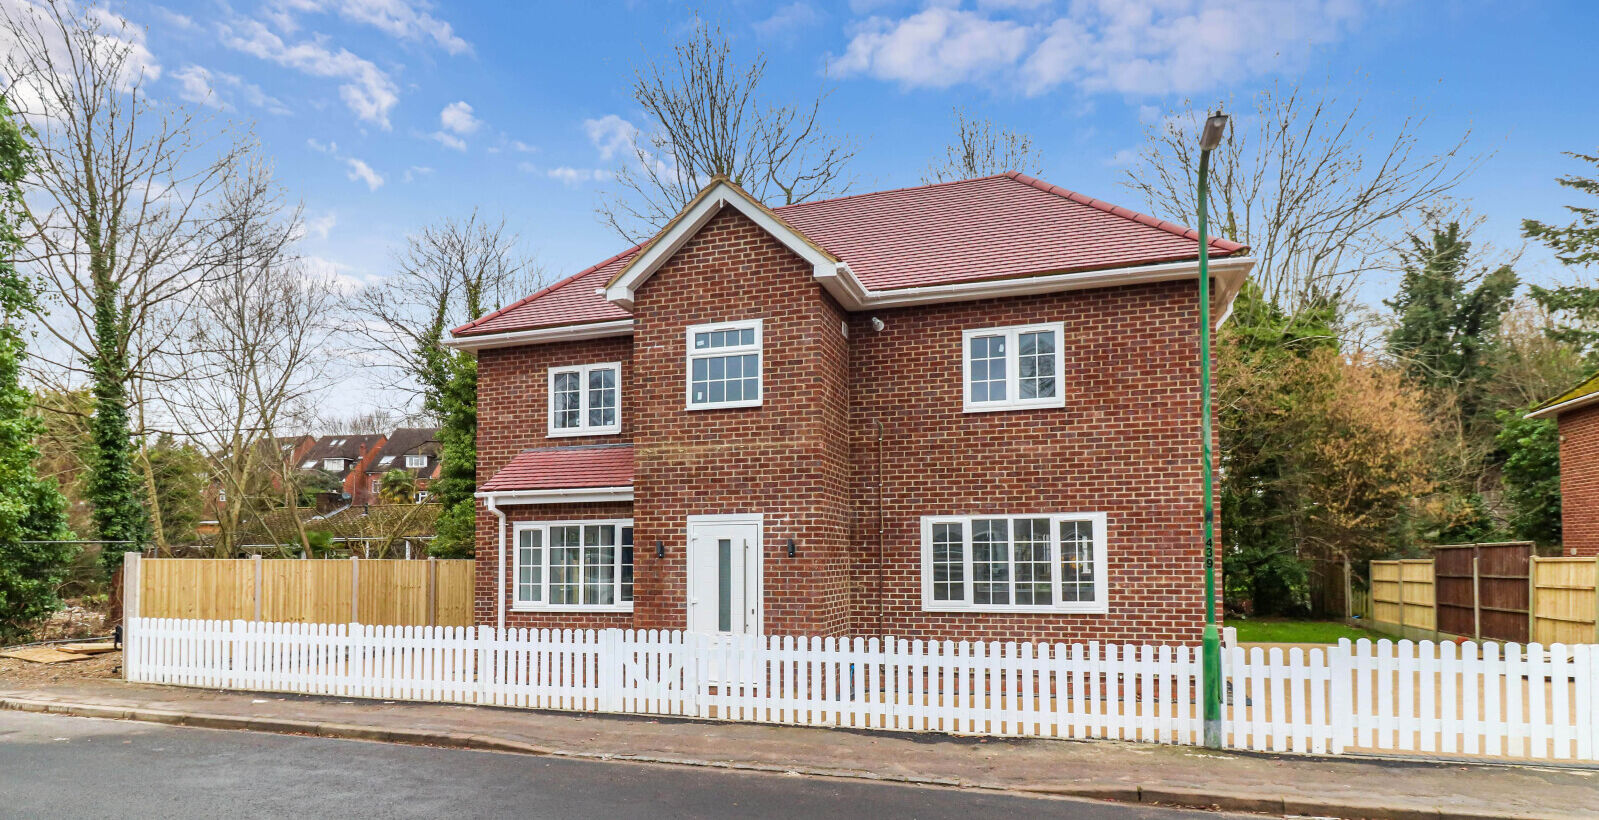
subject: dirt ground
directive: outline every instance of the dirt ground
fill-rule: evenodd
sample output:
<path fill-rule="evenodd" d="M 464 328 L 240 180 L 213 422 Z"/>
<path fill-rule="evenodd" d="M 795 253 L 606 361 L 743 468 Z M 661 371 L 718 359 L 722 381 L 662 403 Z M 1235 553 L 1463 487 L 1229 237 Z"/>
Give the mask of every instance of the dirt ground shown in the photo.
<path fill-rule="evenodd" d="M 122 653 L 118 651 L 88 657 L 86 660 L 45 664 L 35 663 L 12 658 L 0 658 L 0 685 L 29 685 L 65 682 L 81 679 L 121 678 Z"/>

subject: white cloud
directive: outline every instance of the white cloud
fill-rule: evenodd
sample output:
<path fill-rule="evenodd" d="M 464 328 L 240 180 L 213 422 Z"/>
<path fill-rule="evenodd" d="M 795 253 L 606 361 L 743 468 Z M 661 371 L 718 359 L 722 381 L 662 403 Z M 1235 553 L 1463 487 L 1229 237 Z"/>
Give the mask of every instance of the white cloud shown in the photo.
<path fill-rule="evenodd" d="M 459 151 L 465 151 L 467 147 L 465 141 L 454 135 L 441 130 L 429 134 L 427 137 L 447 147 Z"/>
<path fill-rule="evenodd" d="M 792 36 L 800 30 L 820 23 L 824 17 L 823 13 L 807 2 L 794 2 L 777 9 L 770 17 L 752 24 L 752 28 L 760 35 L 768 37 L 776 36 L 781 37 Z"/>
<path fill-rule="evenodd" d="M 305 228 L 307 235 L 313 235 L 320 239 L 326 240 L 337 223 L 337 212 L 330 211 L 321 216 L 308 218 L 305 221 Z"/>
<path fill-rule="evenodd" d="M 443 128 L 456 134 L 465 136 L 474 133 L 481 125 L 481 121 L 473 115 L 473 107 L 464 101 L 458 101 L 447 105 L 441 110 L 440 121 Z"/>
<path fill-rule="evenodd" d="M 407 183 L 411 183 L 417 179 L 431 175 L 435 169 L 427 166 L 411 166 L 407 168 L 402 177 L 402 182 Z"/>
<path fill-rule="evenodd" d="M 947 87 L 956 83 L 979 79 L 1012 67 L 1025 53 L 1031 35 L 1027 26 L 963 10 L 931 7 L 899 21 L 875 17 L 858 26 L 843 56 L 833 62 L 832 69 L 841 74 L 865 74 L 911 86 Z"/>
<path fill-rule="evenodd" d="M 586 182 L 607 180 L 611 178 L 611 173 L 602 169 L 589 169 L 566 167 L 549 168 L 545 173 L 547 177 L 557 180 L 570 187 L 574 187 Z M 530 164 L 524 163 L 523 170 L 534 171 Z"/>
<path fill-rule="evenodd" d="M 245 81 L 239 76 L 190 64 L 174 72 L 172 76 L 180 82 L 179 97 L 187 101 L 203 104 L 225 111 L 233 110 L 235 106 L 229 100 L 229 96 L 237 96 L 253 107 L 264 109 L 272 114 L 283 115 L 291 113 L 290 109 L 279 100 L 266 94 L 259 86 Z"/>
<path fill-rule="evenodd" d="M 1118 150 L 1109 158 L 1103 163 L 1107 166 L 1112 167 L 1130 167 L 1136 163 L 1139 155 L 1137 149 L 1127 148 L 1123 148 Z"/>
<path fill-rule="evenodd" d="M 346 158 L 345 161 L 349 169 L 347 176 L 350 180 L 364 182 L 371 191 L 375 191 L 384 184 L 384 178 L 376 172 L 364 161 L 354 158 Z"/>
<path fill-rule="evenodd" d="M 617 115 L 611 114 L 597 119 L 588 119 L 584 121 L 584 129 L 589 139 L 599 151 L 601 160 L 609 160 L 620 154 L 631 153 L 639 128 Z"/>
<path fill-rule="evenodd" d="M 336 141 L 330 141 L 326 143 L 321 142 L 314 138 L 307 138 L 306 142 L 309 147 L 321 153 L 334 154 L 339 150 Z"/>
<path fill-rule="evenodd" d="M 510 144 L 513 150 L 523 153 L 533 153 L 539 150 L 537 146 L 523 142 L 519 140 L 512 140 Z"/>
<path fill-rule="evenodd" d="M 339 93 L 346 106 L 361 120 L 374 123 L 386 130 L 390 128 L 388 113 L 398 101 L 398 89 L 393 80 L 373 63 L 342 48 L 334 49 L 322 37 L 290 44 L 259 21 L 245 20 L 220 26 L 221 40 L 228 47 L 294 69 L 311 76 L 341 79 Z"/>
<path fill-rule="evenodd" d="M 346 21 L 370 26 L 398 39 L 422 42 L 430 41 L 451 55 L 470 53 L 473 46 L 454 33 L 452 25 L 428 14 L 425 10 L 430 7 L 428 3 L 414 3 L 407 0 L 277 0 L 263 13 L 284 31 L 291 33 L 299 26 L 293 15 L 300 13 L 335 14 Z"/>
<path fill-rule="evenodd" d="M 933 6 L 903 17 L 875 16 L 856 26 L 842 56 L 831 60 L 830 70 L 840 75 L 866 75 L 911 86 L 944 87 L 963 82 L 1002 81 L 1034 96 L 1067 84 L 1089 92 L 1156 95 L 1194 93 L 1283 68 L 1302 59 L 1311 48 L 1341 39 L 1362 17 L 1364 0 L 1080 0 L 1057 12 L 1028 0 L 987 0 L 975 11 Z"/>

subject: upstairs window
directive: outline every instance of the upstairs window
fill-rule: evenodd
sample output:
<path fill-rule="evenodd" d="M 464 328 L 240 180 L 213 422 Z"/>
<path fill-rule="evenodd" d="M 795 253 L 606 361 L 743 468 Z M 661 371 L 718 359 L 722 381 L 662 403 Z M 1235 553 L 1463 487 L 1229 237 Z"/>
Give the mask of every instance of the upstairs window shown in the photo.
<path fill-rule="evenodd" d="M 690 326 L 687 331 L 687 409 L 750 407 L 760 406 L 762 402 L 762 320 Z"/>
<path fill-rule="evenodd" d="M 405 456 L 405 467 L 414 469 L 425 468 L 427 465 L 427 459 L 426 455 L 409 454 Z"/>
<path fill-rule="evenodd" d="M 325 458 L 322 463 L 323 469 L 332 472 L 338 472 L 344 470 L 345 459 L 337 458 Z"/>
<path fill-rule="evenodd" d="M 929 611 L 1052 612 L 1104 613 L 1107 609 L 1105 515 L 1096 513 L 1007 516 L 928 517 L 923 519 L 923 609 Z"/>
<path fill-rule="evenodd" d="M 1063 322 L 968 331 L 963 332 L 964 411 L 972 412 L 1064 406 L 1064 393 L 1060 380 L 1064 362 L 1062 353 Z"/>
<path fill-rule="evenodd" d="M 549 372 L 549 407 L 548 436 L 608 435 L 619 433 L 621 428 L 619 402 L 620 362 L 580 366 L 551 368 Z M 416 456 L 423 459 L 421 466 L 425 466 L 425 456 Z"/>

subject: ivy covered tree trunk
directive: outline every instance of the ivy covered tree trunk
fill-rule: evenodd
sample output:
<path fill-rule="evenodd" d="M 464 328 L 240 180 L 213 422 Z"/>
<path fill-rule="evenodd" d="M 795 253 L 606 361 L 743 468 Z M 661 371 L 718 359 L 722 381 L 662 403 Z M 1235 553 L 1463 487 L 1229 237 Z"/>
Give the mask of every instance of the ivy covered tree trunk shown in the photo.
<path fill-rule="evenodd" d="M 149 519 L 138 497 L 141 482 L 133 464 L 133 444 L 130 436 L 126 380 L 128 368 L 122 330 L 128 324 L 121 311 L 118 286 L 111 274 L 114 250 L 103 245 L 96 188 L 92 184 L 85 186 L 90 193 L 85 211 L 90 266 L 94 289 L 94 356 L 88 361 L 93 379 L 94 411 L 90 422 L 93 456 L 87 488 L 99 540 L 126 544 L 102 544 L 101 561 L 108 573 L 120 565 L 124 550 L 140 548 L 148 538 Z"/>
<path fill-rule="evenodd" d="M 33 463 L 40 456 L 34 440 L 43 431 L 41 422 L 28 414 L 32 396 L 21 385 L 22 362 L 26 354 L 24 336 L 18 323 L 34 307 L 35 289 L 11 264 L 19 245 L 16 234 L 19 181 L 27 170 L 29 149 L 6 104 L 0 99 L 0 238 L 0 645 L 23 637 L 30 625 L 60 607 L 56 591 L 77 551 L 75 545 L 63 542 L 73 537 L 66 527 L 65 502 L 54 481 L 40 478 Z"/>
<path fill-rule="evenodd" d="M 435 355 L 443 375 L 443 390 L 429 395 L 427 408 L 440 416 L 442 424 L 438 434 L 442 452 L 440 476 L 429 488 L 442 509 L 437 524 L 437 536 L 430 553 L 438 557 L 472 558 L 475 547 L 476 434 L 477 430 L 476 391 L 477 384 L 476 361 L 470 354 L 453 352 L 440 348 Z"/>

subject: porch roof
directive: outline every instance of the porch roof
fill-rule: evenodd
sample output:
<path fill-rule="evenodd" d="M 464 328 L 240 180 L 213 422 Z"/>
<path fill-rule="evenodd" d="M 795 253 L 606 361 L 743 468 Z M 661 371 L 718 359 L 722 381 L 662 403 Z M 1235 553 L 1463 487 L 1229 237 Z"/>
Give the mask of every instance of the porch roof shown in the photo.
<path fill-rule="evenodd" d="M 478 489 L 480 493 L 498 493 L 595 488 L 631 488 L 634 475 L 634 450 L 632 444 L 610 444 L 532 448 L 518 454 Z"/>

